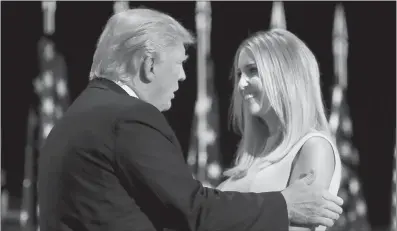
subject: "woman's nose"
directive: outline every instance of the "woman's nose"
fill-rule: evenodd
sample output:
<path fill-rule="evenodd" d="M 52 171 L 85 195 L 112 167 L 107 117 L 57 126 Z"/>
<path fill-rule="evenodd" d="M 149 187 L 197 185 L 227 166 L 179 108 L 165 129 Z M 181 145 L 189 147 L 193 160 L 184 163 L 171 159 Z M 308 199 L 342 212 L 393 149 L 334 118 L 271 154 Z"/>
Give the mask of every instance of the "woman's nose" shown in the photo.
<path fill-rule="evenodd" d="M 241 75 L 239 82 L 239 87 L 242 91 L 243 90 L 248 86 L 248 81 L 245 75 Z"/>

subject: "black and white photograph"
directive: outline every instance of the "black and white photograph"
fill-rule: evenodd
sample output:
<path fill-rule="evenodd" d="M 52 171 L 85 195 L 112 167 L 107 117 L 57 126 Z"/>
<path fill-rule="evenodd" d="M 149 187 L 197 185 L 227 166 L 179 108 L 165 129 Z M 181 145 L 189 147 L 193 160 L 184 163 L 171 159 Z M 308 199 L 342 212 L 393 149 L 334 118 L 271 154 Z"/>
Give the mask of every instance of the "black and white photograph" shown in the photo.
<path fill-rule="evenodd" d="M 1 230 L 8 231 L 376 231 L 397 231 L 396 74 L 396 1 L 1 1 Z"/>

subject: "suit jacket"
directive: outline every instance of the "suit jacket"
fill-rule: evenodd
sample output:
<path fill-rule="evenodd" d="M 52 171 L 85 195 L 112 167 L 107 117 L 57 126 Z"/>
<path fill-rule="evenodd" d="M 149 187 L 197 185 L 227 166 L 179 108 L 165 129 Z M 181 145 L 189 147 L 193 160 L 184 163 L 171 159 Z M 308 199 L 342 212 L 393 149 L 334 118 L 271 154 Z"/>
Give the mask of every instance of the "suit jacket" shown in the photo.
<path fill-rule="evenodd" d="M 194 179 L 185 162 L 178 140 L 161 112 L 151 105 L 129 95 L 114 82 L 98 78 L 91 81 L 88 86 L 76 99 L 61 119 L 52 129 L 41 151 L 39 160 L 38 191 L 40 210 L 40 231 L 137 231 L 166 230 L 219 231 L 264 231 L 288 230 L 289 223 L 285 200 L 280 192 L 251 193 L 223 192 L 203 187 L 200 182 Z"/>

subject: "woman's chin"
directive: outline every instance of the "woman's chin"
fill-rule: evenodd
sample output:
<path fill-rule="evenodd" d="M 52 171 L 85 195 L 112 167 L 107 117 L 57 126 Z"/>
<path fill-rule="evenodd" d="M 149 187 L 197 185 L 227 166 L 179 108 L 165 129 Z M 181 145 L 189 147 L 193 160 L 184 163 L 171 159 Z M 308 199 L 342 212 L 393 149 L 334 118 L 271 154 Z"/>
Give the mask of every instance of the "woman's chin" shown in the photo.
<path fill-rule="evenodd" d="M 259 114 L 261 111 L 261 107 L 257 104 L 252 104 L 249 106 L 249 110 L 251 114 L 251 115 L 258 116 L 259 116 Z"/>

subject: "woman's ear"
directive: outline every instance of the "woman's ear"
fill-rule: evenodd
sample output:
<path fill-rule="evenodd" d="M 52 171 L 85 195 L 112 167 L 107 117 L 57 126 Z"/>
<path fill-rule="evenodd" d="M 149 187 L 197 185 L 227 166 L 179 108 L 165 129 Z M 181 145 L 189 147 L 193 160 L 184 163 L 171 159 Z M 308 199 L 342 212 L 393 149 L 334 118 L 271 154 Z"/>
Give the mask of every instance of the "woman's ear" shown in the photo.
<path fill-rule="evenodd" d="M 149 83 L 153 81 L 155 77 L 154 70 L 154 62 L 153 58 L 149 56 L 144 59 L 141 70 L 141 76 L 143 81 Z"/>

